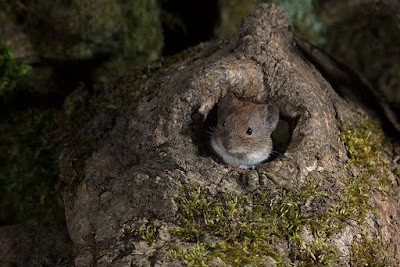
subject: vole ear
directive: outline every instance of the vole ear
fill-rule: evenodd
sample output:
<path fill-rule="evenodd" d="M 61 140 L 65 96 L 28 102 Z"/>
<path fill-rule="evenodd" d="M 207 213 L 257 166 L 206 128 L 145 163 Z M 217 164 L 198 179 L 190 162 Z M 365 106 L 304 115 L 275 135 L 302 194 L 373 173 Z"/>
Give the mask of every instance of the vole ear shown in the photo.
<path fill-rule="evenodd" d="M 279 119 L 279 111 L 275 105 L 269 104 L 259 108 L 259 110 L 261 117 L 265 122 L 267 127 L 273 130 L 275 129 L 278 123 Z"/>
<path fill-rule="evenodd" d="M 236 105 L 238 103 L 238 99 L 231 93 L 226 94 L 221 100 L 219 104 L 219 109 L 221 110 L 225 110 L 231 107 Z"/>

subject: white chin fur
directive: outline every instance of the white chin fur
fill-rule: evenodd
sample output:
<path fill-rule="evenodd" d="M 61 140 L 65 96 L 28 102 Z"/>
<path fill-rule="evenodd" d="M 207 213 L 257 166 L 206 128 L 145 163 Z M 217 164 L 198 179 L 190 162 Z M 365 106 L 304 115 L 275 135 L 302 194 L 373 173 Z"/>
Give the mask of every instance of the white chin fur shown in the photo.
<path fill-rule="evenodd" d="M 269 150 L 261 151 L 250 153 L 245 154 L 244 158 L 242 159 L 237 158 L 227 153 L 225 149 L 220 145 L 212 138 L 211 143 L 211 145 L 214 150 L 222 159 L 225 163 L 237 168 L 246 168 L 256 165 L 260 163 L 268 158 L 271 152 L 270 148 Z"/>

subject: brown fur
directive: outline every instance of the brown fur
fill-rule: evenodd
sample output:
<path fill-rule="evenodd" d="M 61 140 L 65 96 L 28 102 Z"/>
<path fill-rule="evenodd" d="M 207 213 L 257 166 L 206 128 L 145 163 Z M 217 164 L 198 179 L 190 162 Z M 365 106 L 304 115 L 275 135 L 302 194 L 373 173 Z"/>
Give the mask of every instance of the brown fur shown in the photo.
<path fill-rule="evenodd" d="M 241 101 L 231 94 L 227 94 L 221 101 L 218 108 L 218 123 L 216 128 L 211 137 L 213 142 L 219 145 L 222 149 L 222 153 L 226 152 L 231 156 L 238 159 L 246 157 L 243 155 L 262 155 L 263 152 L 268 153 L 267 158 L 272 148 L 272 141 L 270 135 L 276 127 L 279 117 L 279 112 L 274 105 L 256 104 L 251 102 Z M 251 135 L 248 134 L 249 128 L 251 129 Z M 220 155 L 223 159 L 225 155 Z"/>

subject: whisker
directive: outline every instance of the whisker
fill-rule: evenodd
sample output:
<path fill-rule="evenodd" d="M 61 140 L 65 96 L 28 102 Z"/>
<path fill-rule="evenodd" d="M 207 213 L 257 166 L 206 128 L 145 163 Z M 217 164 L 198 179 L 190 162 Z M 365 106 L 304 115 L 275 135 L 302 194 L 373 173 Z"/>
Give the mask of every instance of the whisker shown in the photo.
<path fill-rule="evenodd" d="M 215 127 L 209 127 L 209 129 L 205 130 L 205 133 L 210 134 L 211 134 L 217 131 L 217 128 Z"/>
<path fill-rule="evenodd" d="M 284 153 L 274 150 L 271 150 L 270 154 L 273 155 L 283 155 Z"/>

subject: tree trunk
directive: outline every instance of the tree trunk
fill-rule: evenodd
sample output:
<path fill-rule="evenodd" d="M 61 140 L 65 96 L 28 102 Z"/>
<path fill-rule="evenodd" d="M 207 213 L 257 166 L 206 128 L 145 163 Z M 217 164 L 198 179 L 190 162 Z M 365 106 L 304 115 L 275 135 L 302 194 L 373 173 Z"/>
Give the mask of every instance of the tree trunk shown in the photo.
<path fill-rule="evenodd" d="M 83 87 L 70 96 L 65 105 L 73 133 L 59 159 L 69 233 L 77 251 L 75 265 L 80 266 L 104 263 L 125 266 L 169 266 L 206 264 L 215 266 L 252 264 L 272 266 L 276 264 L 351 266 L 364 263 L 370 259 L 382 264 L 400 265 L 399 194 L 396 177 L 392 172 L 393 146 L 390 140 L 385 141 L 380 128 L 364 117 L 363 112 L 341 98 L 315 67 L 305 59 L 295 42 L 282 9 L 268 5 L 260 5 L 239 25 L 237 33 L 227 40 L 202 44 L 178 56 L 174 62 L 165 62 L 121 79 L 114 84 L 97 87 L 92 95 Z M 224 164 L 210 149 L 207 130 L 215 124 L 217 102 L 228 92 L 232 92 L 243 100 L 273 104 L 279 109 L 281 122 L 288 125 L 289 141 L 273 159 L 249 170 L 237 169 Z M 233 199 L 237 199 L 233 214 L 228 213 Z M 224 219 L 224 227 L 217 223 Z"/>

